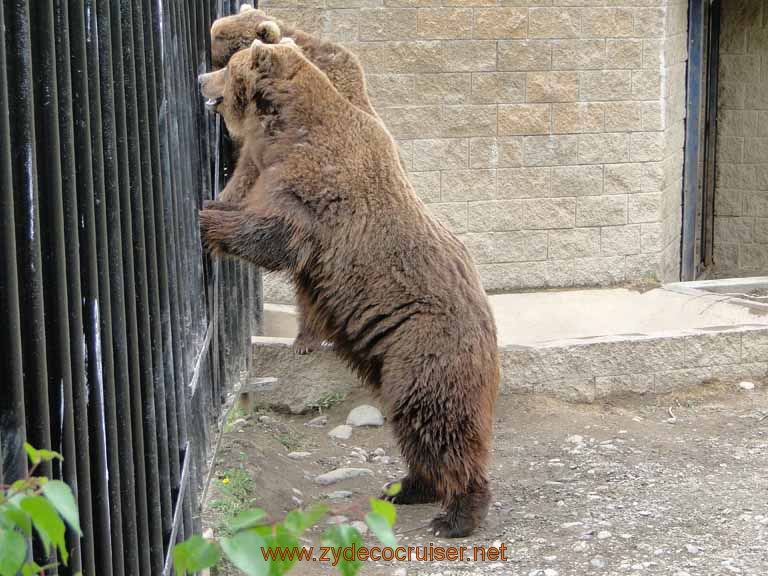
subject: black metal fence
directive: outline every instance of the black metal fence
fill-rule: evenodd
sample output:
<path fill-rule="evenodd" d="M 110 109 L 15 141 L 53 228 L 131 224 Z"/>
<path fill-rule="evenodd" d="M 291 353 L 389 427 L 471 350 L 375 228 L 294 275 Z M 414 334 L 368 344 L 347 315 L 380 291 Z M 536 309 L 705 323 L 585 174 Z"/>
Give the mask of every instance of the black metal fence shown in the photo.
<path fill-rule="evenodd" d="M 0 361 L 0 483 L 25 475 L 24 441 L 63 452 L 65 462 L 42 471 L 69 483 L 77 493 L 84 537 L 68 541 L 73 551 L 69 567 L 58 572 L 91 575 L 157 575 L 170 571 L 167 562 L 171 545 L 197 528 L 198 496 L 224 398 L 246 367 L 251 334 L 259 332 L 260 279 L 253 270 L 230 263 L 209 263 L 201 253 L 196 211 L 225 178 L 228 168 L 220 147 L 222 126 L 204 113 L 195 80 L 208 61 L 210 24 L 217 15 L 233 11 L 240 2 L 207 0 L 0 0 Z"/>

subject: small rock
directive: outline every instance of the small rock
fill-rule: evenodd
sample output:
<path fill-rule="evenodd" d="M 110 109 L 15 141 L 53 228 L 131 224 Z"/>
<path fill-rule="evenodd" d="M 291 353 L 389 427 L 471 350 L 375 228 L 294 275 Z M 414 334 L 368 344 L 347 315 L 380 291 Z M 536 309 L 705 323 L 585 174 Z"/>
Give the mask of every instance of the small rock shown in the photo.
<path fill-rule="evenodd" d="M 553 562 L 557 560 L 557 556 L 552 555 L 550 556 L 545 556 L 544 555 L 543 560 L 550 563 Z"/>
<path fill-rule="evenodd" d="M 548 568 L 543 571 L 544 576 L 558 576 L 558 571 L 550 568 Z"/>
<path fill-rule="evenodd" d="M 354 528 L 357 529 L 360 534 L 364 536 L 368 531 L 368 526 L 364 523 L 366 522 L 361 521 L 357 520 L 359 521 L 354 521 L 349 524 Z"/>
<path fill-rule="evenodd" d="M 590 565 L 595 568 L 604 568 L 606 565 L 605 560 L 600 557 L 596 557 L 590 560 Z"/>
<path fill-rule="evenodd" d="M 311 456 L 311 452 L 300 451 L 296 451 L 298 452 L 292 452 L 287 455 L 289 459 L 297 460 L 301 460 Z"/>
<path fill-rule="evenodd" d="M 242 428 L 247 425 L 247 420 L 243 418 L 237 418 L 232 424 L 232 428 L 237 429 L 238 429 Z"/>
<path fill-rule="evenodd" d="M 346 423 L 351 426 L 357 427 L 364 426 L 382 426 L 384 423 L 384 417 L 379 409 L 370 405 L 360 405 L 350 411 L 347 417 Z"/>
<path fill-rule="evenodd" d="M 301 491 L 295 488 L 292 488 L 293 493 L 299 496 L 301 496 L 304 494 Z"/>
<path fill-rule="evenodd" d="M 404 568 L 397 568 L 392 574 L 392 576 L 407 576 L 407 570 Z"/>
<path fill-rule="evenodd" d="M 385 450 L 382 448 L 377 448 L 372 452 L 373 456 L 381 456 L 385 455 Z"/>
<path fill-rule="evenodd" d="M 325 473 L 315 478 L 316 483 L 323 485 L 329 485 L 340 481 L 363 476 L 372 476 L 372 473 L 370 469 L 362 468 L 341 468 Z"/>
<path fill-rule="evenodd" d="M 689 554 L 696 555 L 700 553 L 700 548 L 694 545 L 690 544 L 686 544 L 685 549 L 686 547 L 686 550 Z"/>
<path fill-rule="evenodd" d="M 596 536 L 598 540 L 602 540 L 610 538 L 612 536 L 611 532 L 604 530 L 598 532 Z"/>
<path fill-rule="evenodd" d="M 384 455 L 386 456 L 377 456 L 372 459 L 373 462 L 379 463 L 384 465 L 388 465 L 391 461 L 391 457 Z"/>
<path fill-rule="evenodd" d="M 683 571 L 678 571 L 674 573 L 674 576 L 691 576 L 690 573 Z"/>
<path fill-rule="evenodd" d="M 566 438 L 566 441 L 571 443 L 578 444 L 582 443 L 584 439 L 581 435 L 571 435 Z"/>
<path fill-rule="evenodd" d="M 348 517 L 341 515 L 335 515 L 337 516 L 332 516 L 327 519 L 327 523 L 333 525 L 343 524 L 347 522 L 348 521 Z"/>
<path fill-rule="evenodd" d="M 587 543 L 583 541 L 578 541 L 580 542 L 576 542 L 572 547 L 572 550 L 576 552 L 582 552 L 587 551 L 589 547 Z"/>
<path fill-rule="evenodd" d="M 314 427 L 323 427 L 327 425 L 328 421 L 328 415 L 321 415 L 305 423 L 305 426 Z"/>
<path fill-rule="evenodd" d="M 342 425 L 337 426 L 328 432 L 328 435 L 333 438 L 340 440 L 346 440 L 352 437 L 352 427 L 343 423 Z"/>
<path fill-rule="evenodd" d="M 276 420 L 269 416 L 263 415 L 258 417 L 259 422 L 264 424 L 268 424 L 276 422 Z"/>
<path fill-rule="evenodd" d="M 298 507 L 301 507 L 303 504 L 303 500 L 299 498 L 296 496 L 292 496 L 292 500 L 294 504 Z"/>
<path fill-rule="evenodd" d="M 338 490 L 327 494 L 327 498 L 334 500 L 347 498 L 352 496 L 353 492 L 346 490 Z"/>
<path fill-rule="evenodd" d="M 748 381 L 743 381 L 738 384 L 738 386 L 742 389 L 748 391 L 754 390 L 755 386 L 756 385 L 752 382 Z"/>

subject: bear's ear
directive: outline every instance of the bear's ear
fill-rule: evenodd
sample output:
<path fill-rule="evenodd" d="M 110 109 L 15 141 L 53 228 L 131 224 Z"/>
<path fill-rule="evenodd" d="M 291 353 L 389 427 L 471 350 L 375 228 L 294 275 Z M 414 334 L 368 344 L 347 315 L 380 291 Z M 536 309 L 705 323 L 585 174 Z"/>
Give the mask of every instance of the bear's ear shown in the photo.
<path fill-rule="evenodd" d="M 241 5 L 238 13 L 242 13 L 250 11 L 255 10 L 254 6 L 246 3 Z"/>

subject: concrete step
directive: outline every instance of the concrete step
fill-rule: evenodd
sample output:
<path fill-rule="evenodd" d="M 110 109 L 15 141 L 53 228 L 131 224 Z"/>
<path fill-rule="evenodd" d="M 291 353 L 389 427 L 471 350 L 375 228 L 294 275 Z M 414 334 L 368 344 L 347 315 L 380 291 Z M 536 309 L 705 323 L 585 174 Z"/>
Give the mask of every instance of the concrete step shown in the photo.
<path fill-rule="evenodd" d="M 575 401 L 587 401 L 618 394 L 662 393 L 711 381 L 736 382 L 743 380 L 762 380 L 768 377 L 768 315 L 717 294 L 675 285 L 643 292 L 624 289 L 550 291 L 490 296 L 498 326 L 502 369 L 501 393 L 544 393 Z M 357 384 L 356 378 L 330 350 L 297 357 L 291 349 L 292 337 L 296 332 L 296 315 L 292 306 L 266 306 L 265 325 L 271 336 L 253 338 L 252 377 L 273 376 L 280 380 L 274 390 L 265 392 L 262 401 L 271 406 L 295 411 L 336 394 L 344 394 Z"/>

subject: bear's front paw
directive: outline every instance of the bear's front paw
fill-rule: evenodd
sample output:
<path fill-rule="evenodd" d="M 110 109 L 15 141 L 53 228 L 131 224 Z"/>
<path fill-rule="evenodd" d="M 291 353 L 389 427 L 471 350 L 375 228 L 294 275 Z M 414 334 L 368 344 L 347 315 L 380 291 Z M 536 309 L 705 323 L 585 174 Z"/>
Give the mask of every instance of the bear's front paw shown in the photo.
<path fill-rule="evenodd" d="M 227 211 L 208 209 L 199 211 L 200 232 L 203 245 L 207 251 L 216 255 L 223 255 L 226 251 L 226 240 L 231 236 L 231 224 L 227 216 L 231 214 L 231 211 Z"/>

